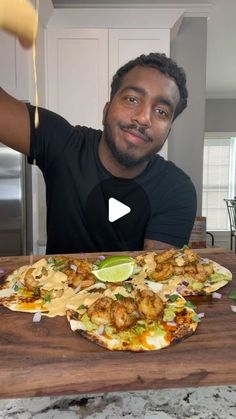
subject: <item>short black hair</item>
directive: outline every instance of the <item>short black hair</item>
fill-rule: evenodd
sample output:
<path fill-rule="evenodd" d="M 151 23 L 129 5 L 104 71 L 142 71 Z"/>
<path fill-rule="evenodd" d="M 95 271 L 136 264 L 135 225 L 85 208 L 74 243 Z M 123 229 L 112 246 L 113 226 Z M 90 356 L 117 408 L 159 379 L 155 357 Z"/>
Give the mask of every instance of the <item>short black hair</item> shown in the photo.
<path fill-rule="evenodd" d="M 136 58 L 128 62 L 117 70 L 117 71 L 113 77 L 111 85 L 111 90 L 110 99 L 111 101 L 121 86 L 124 76 L 131 70 L 135 67 L 140 66 L 147 67 L 151 67 L 156 69 L 174 79 L 178 87 L 180 95 L 180 99 L 175 111 L 173 119 L 175 119 L 187 106 L 188 91 L 186 85 L 186 75 L 184 69 L 178 66 L 177 63 L 163 53 L 152 52 L 151 54 L 145 55 L 143 54 Z"/>

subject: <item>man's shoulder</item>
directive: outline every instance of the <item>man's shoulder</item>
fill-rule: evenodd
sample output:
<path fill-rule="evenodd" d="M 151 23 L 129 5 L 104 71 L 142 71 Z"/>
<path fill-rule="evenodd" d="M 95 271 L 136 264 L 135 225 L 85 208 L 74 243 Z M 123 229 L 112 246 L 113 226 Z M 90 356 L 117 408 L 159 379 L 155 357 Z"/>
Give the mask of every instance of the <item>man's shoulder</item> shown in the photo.
<path fill-rule="evenodd" d="M 78 125 L 75 125 L 74 127 L 74 131 L 78 136 L 81 140 L 86 140 L 95 141 L 99 139 L 102 133 L 102 131 L 98 129 L 95 129 L 90 127 Z"/>
<path fill-rule="evenodd" d="M 163 173 L 161 174 L 165 175 L 166 180 L 168 180 L 171 178 L 178 180 L 190 180 L 190 177 L 179 167 L 173 162 L 168 160 L 157 154 L 156 156 L 155 154 L 152 164 L 152 170 L 158 174 Z"/>

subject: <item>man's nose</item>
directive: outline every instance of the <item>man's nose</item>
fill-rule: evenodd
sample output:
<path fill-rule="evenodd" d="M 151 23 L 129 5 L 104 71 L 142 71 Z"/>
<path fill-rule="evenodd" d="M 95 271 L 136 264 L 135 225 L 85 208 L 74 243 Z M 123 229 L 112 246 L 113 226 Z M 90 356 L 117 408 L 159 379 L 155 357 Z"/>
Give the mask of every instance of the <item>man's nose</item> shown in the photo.
<path fill-rule="evenodd" d="M 137 108 L 136 108 L 134 113 L 132 116 L 132 120 L 139 124 L 140 126 L 151 127 L 151 108 L 147 105 L 141 105 Z"/>

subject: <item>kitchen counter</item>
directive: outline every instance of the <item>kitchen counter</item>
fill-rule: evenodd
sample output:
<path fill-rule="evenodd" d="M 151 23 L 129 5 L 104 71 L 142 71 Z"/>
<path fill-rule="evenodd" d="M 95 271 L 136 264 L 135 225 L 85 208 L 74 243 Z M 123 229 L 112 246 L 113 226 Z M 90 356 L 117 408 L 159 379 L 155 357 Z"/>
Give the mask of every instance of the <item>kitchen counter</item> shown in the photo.
<path fill-rule="evenodd" d="M 133 392 L 99 393 L 93 393 L 77 395 L 56 397 L 47 397 L 29 398 L 12 400 L 0 400 L 0 419 L 85 419 L 169 419 L 235 419 L 236 415 L 236 386 L 222 386 L 218 387 L 211 387 L 176 389 L 168 390 L 152 390 Z"/>
<path fill-rule="evenodd" d="M 221 249 L 207 249 L 202 251 L 204 256 L 214 260 L 225 266 L 232 271 L 234 279 L 231 283 L 221 290 L 222 298 L 218 300 L 207 297 L 200 297 L 193 302 L 197 305 L 197 312 L 204 312 L 205 316 L 202 320 L 195 334 L 177 345 L 162 350 L 142 353 L 118 352 L 112 352 L 97 346 L 71 331 L 65 317 L 48 318 L 43 317 L 39 323 L 32 323 L 33 315 L 28 313 L 15 313 L 3 307 L 0 308 L 0 397 L 5 399 L 17 397 L 48 396 L 63 395 L 64 399 L 69 395 L 91 393 L 102 393 L 122 391 L 183 388 L 207 386 L 223 386 L 236 385 L 236 313 L 232 312 L 230 307 L 234 302 L 228 298 L 229 291 L 236 288 L 236 254 Z M 0 258 L 0 269 L 9 270 L 29 262 L 29 258 L 23 257 Z M 168 415 L 162 418 L 167 419 Z"/>

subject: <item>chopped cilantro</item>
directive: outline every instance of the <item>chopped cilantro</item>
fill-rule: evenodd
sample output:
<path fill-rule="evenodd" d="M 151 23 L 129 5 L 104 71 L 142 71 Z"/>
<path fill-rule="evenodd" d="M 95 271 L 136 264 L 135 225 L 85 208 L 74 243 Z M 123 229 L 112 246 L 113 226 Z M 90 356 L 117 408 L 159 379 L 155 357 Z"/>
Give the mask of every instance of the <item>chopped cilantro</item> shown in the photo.
<path fill-rule="evenodd" d="M 196 322 L 200 322 L 200 318 L 196 315 L 195 314 L 192 318 L 193 321 Z"/>
<path fill-rule="evenodd" d="M 50 303 L 51 301 L 51 295 L 50 294 L 46 294 L 43 299 L 44 303 Z"/>
<path fill-rule="evenodd" d="M 34 290 L 33 295 L 37 297 L 38 296 L 40 296 L 40 287 L 36 287 Z"/>
<path fill-rule="evenodd" d="M 131 283 L 123 283 L 124 286 L 127 292 L 130 293 L 132 292 L 133 288 Z"/>
<path fill-rule="evenodd" d="M 172 302 L 174 302 L 178 300 L 179 299 L 179 295 L 175 294 L 173 294 L 169 296 L 169 300 Z"/>
<path fill-rule="evenodd" d="M 232 291 L 231 291 L 229 295 L 229 298 L 234 299 L 232 300 L 236 300 L 236 290 Z"/>
<path fill-rule="evenodd" d="M 77 309 L 77 310 L 86 309 L 86 306 L 83 304 L 81 304 Z"/>
<path fill-rule="evenodd" d="M 127 297 L 119 293 L 118 293 L 116 294 L 115 295 L 116 299 L 119 300 L 123 300 L 128 298 L 134 300 L 134 298 L 132 297 Z"/>
<path fill-rule="evenodd" d="M 122 300 L 126 298 L 126 297 L 119 293 L 115 294 L 116 299 L 118 300 Z"/>
<path fill-rule="evenodd" d="M 18 284 L 14 285 L 13 289 L 15 290 L 13 291 L 18 291 L 19 290 L 19 286 L 17 285 Z"/>
<path fill-rule="evenodd" d="M 185 306 L 189 308 L 194 309 L 196 308 L 192 303 L 191 301 L 186 301 L 185 304 Z"/>

